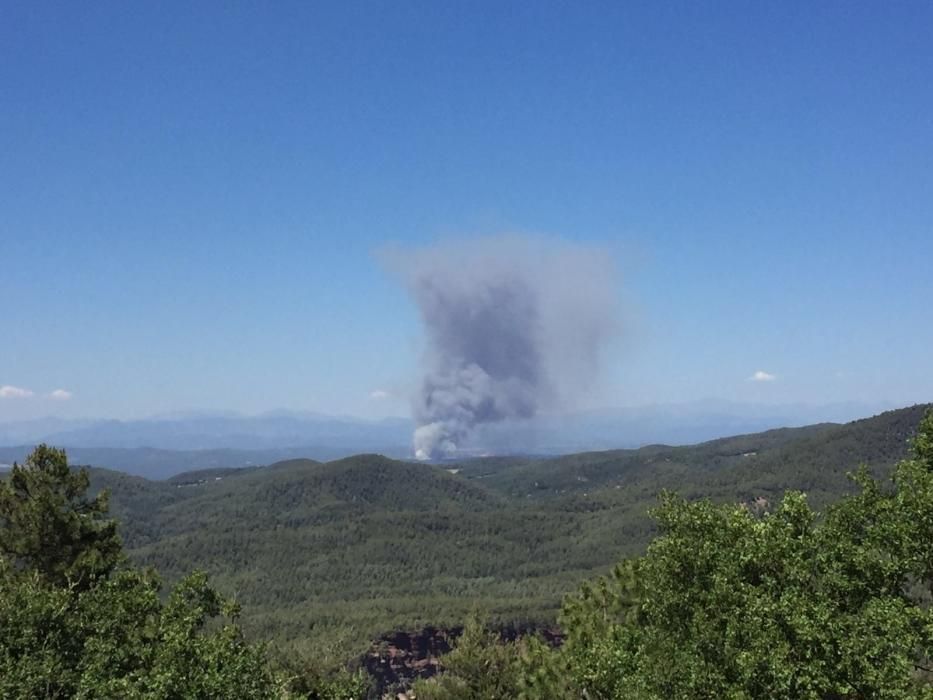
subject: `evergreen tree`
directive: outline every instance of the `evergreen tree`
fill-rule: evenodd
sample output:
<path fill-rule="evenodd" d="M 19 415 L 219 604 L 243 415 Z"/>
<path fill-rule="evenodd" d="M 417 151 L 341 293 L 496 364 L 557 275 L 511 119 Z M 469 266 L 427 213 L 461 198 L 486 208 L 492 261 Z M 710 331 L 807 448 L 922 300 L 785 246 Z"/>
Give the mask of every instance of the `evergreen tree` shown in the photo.
<path fill-rule="evenodd" d="M 86 498 L 89 481 L 87 470 L 72 470 L 68 465 L 65 451 L 40 444 L 27 458 L 23 465 L 14 464 L 8 478 L 0 482 L 0 554 L 13 569 L 35 571 L 46 582 L 57 585 L 90 586 L 94 580 L 110 573 L 121 558 L 121 544 L 117 535 L 115 521 L 108 519 L 107 493 L 103 492 L 91 499 Z"/>

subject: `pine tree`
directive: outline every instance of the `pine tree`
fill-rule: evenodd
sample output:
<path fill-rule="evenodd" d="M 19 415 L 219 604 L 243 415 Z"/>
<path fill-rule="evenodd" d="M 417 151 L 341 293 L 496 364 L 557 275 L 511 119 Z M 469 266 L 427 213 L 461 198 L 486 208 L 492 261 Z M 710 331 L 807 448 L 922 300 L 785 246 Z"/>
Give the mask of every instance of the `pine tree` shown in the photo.
<path fill-rule="evenodd" d="M 89 477 L 86 469 L 71 470 L 64 450 L 38 445 L 22 465 L 14 464 L 8 479 L 0 481 L 0 556 L 13 571 L 34 571 L 47 583 L 87 588 L 95 580 L 109 574 L 121 559 L 121 544 L 116 531 L 116 522 L 108 518 L 107 493 L 101 493 L 92 499 L 87 497 Z"/>

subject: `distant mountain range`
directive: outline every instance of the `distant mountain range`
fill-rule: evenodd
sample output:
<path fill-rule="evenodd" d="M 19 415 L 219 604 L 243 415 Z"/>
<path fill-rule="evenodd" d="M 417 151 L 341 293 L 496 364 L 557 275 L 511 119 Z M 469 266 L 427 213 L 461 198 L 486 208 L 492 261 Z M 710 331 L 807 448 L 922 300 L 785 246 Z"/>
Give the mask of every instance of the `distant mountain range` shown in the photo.
<path fill-rule="evenodd" d="M 21 460 L 36 443 L 43 442 L 68 448 L 72 462 L 103 466 L 153 478 L 163 478 L 191 469 L 250 466 L 299 457 L 328 460 L 362 452 L 377 452 L 395 457 L 409 457 L 413 422 L 406 418 L 363 419 L 306 412 L 275 411 L 251 416 L 228 413 L 179 413 L 131 421 L 51 418 L 0 423 L 0 465 Z M 502 454 L 558 454 L 578 451 L 637 447 L 648 444 L 691 444 L 730 435 L 827 422 L 845 422 L 892 407 L 886 404 L 843 403 L 819 406 L 799 404 L 773 406 L 710 400 L 689 403 L 593 410 L 561 415 L 542 415 L 531 421 L 498 424 L 478 430 L 470 443 L 463 446 L 465 455 Z"/>
<path fill-rule="evenodd" d="M 111 420 L 88 420 L 66 421 L 55 418 L 0 424 L 0 445 L 15 445 L 40 441 L 73 447 L 151 448 L 187 450 L 229 448 L 234 449 L 260 449 L 315 445 L 330 448 L 353 447 L 357 451 L 408 443 L 411 432 L 411 423 L 408 419 L 390 418 L 374 421 L 316 414 L 277 411 L 253 416 L 230 414 L 178 414 L 131 421 Z"/>

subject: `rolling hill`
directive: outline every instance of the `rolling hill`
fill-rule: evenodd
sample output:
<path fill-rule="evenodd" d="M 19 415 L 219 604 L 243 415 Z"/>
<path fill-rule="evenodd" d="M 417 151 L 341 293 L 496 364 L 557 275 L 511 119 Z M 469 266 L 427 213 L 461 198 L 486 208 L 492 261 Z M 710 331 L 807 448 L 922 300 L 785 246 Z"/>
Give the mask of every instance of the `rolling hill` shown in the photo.
<path fill-rule="evenodd" d="M 91 472 L 95 488 L 107 488 L 130 555 L 136 562 L 155 566 L 171 580 L 194 568 L 205 568 L 223 590 L 235 594 L 243 606 L 246 630 L 297 648 L 357 649 L 386 629 L 431 624 L 455 624 L 474 608 L 501 622 L 551 622 L 562 596 L 619 559 L 642 549 L 654 531 L 647 512 L 661 489 L 728 502 L 778 498 L 785 489 L 802 489 L 821 507 L 852 488 L 846 474 L 865 461 L 880 476 L 907 453 L 907 442 L 926 407 L 917 406 L 842 425 L 827 424 L 738 436 L 686 447 L 651 446 L 635 450 L 584 453 L 549 459 L 495 458 L 440 465 L 415 464 L 368 453 L 327 463 L 293 459 L 262 468 L 198 470 L 160 483 L 97 468 Z"/>

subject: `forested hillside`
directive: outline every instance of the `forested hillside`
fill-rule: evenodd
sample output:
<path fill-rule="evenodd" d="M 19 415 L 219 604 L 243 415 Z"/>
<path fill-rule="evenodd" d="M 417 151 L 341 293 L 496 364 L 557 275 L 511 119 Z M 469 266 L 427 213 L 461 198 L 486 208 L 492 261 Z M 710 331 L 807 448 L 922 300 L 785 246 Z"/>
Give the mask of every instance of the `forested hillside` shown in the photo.
<path fill-rule="evenodd" d="M 474 609 L 494 621 L 553 622 L 562 597 L 591 576 L 605 572 L 622 557 L 642 551 L 656 529 L 646 514 L 664 488 L 691 498 L 708 496 L 719 502 L 775 501 L 785 489 L 803 489 L 818 508 L 854 489 L 846 474 L 866 462 L 874 474 L 885 475 L 905 453 L 925 407 L 917 406 L 842 425 L 822 425 L 735 437 L 687 447 L 652 446 L 636 450 L 588 453 L 543 460 L 499 458 L 436 466 L 395 461 L 376 455 L 363 455 L 328 463 L 294 460 L 256 469 L 204 471 L 156 483 L 110 471 L 92 470 L 93 487 L 110 489 L 112 507 L 131 558 L 138 563 L 155 566 L 172 580 L 196 568 L 205 569 L 221 591 L 238 596 L 246 632 L 297 649 L 317 645 L 357 651 L 380 632 L 397 627 L 459 623 Z"/>
<path fill-rule="evenodd" d="M 933 690 L 933 611 L 929 605 L 933 585 L 933 411 L 921 421 L 908 457 L 895 465 L 890 480 L 878 481 L 863 467 L 852 477 L 858 489 L 817 514 L 800 491 L 786 491 L 776 503 L 757 502 L 749 507 L 685 499 L 666 491 L 651 514 L 660 529 L 643 554 L 620 561 L 609 575 L 586 582 L 564 601 L 560 615 L 563 642 L 557 649 L 536 638 L 501 639 L 473 620 L 441 663 L 442 673 L 414 684 L 418 700 L 484 700 L 490 698 L 636 700 L 758 699 L 779 700 L 854 700 L 859 699 L 928 700 Z"/>

